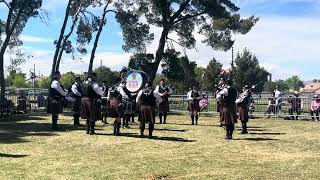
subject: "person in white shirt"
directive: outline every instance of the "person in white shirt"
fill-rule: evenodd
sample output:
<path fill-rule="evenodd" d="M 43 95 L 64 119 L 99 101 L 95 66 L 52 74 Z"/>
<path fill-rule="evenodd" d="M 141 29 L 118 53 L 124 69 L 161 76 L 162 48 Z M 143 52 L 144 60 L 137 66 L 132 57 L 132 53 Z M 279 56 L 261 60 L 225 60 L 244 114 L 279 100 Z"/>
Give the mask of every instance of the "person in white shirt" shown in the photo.
<path fill-rule="evenodd" d="M 155 88 L 155 92 L 162 97 L 163 101 L 158 105 L 158 109 L 159 113 L 160 124 L 162 124 L 162 117 L 164 118 L 163 121 L 164 119 L 163 123 L 166 124 L 167 114 L 168 113 L 170 108 L 169 107 L 169 101 L 168 99 L 172 92 L 171 92 L 170 88 L 165 86 L 165 79 L 161 79 L 160 84 Z"/>
<path fill-rule="evenodd" d="M 141 118 L 140 123 L 140 135 L 144 137 L 145 123 L 149 122 L 149 138 L 152 138 L 152 134 L 154 129 L 155 119 L 155 109 L 158 102 L 158 104 L 162 102 L 162 98 L 156 93 L 155 93 L 153 88 L 152 87 L 152 83 L 150 82 L 148 82 L 145 88 L 139 91 L 139 92 L 136 99 L 137 104 L 139 104 L 140 110 L 140 114 Z"/>
<path fill-rule="evenodd" d="M 50 87 L 49 92 L 49 97 L 48 102 L 47 113 L 53 114 L 52 115 L 52 130 L 58 130 L 58 126 L 57 123 L 58 119 L 58 115 L 63 112 L 63 101 L 67 93 L 62 86 L 59 81 L 61 79 L 61 75 L 59 71 L 57 71 L 53 73 L 53 80 Z"/>
<path fill-rule="evenodd" d="M 73 104 L 73 109 L 74 115 L 73 113 L 74 121 L 74 126 L 76 126 L 80 125 L 80 113 L 81 99 L 83 92 L 82 94 L 81 83 L 81 78 L 76 76 L 75 81 L 71 88 L 71 95 L 75 100 Z"/>
<path fill-rule="evenodd" d="M 87 97 L 81 99 L 81 117 L 82 117 L 87 120 L 86 123 L 86 134 L 94 135 L 95 133 L 95 122 L 102 119 L 101 106 L 101 96 L 103 96 L 106 88 L 104 86 L 100 86 L 96 81 L 97 76 L 95 72 L 91 72 L 88 79 L 86 83 L 88 83 L 87 90 Z"/>
<path fill-rule="evenodd" d="M 200 98 L 200 93 L 193 87 L 187 94 L 188 107 L 188 111 L 189 111 L 191 117 L 192 125 L 196 124 L 196 125 L 198 124 L 198 120 L 199 116 L 198 113 L 200 110 L 199 102 L 201 97 Z"/>

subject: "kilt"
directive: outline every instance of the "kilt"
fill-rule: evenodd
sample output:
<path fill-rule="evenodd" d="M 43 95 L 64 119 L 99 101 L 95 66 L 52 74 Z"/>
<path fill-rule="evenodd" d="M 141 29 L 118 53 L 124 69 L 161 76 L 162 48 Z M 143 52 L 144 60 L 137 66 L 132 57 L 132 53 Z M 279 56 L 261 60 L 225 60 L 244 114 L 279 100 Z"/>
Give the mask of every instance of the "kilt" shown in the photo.
<path fill-rule="evenodd" d="M 159 109 L 160 114 L 162 112 L 169 112 L 169 101 L 167 100 L 165 100 L 161 102 L 158 107 Z"/>
<path fill-rule="evenodd" d="M 47 109 L 47 113 L 54 114 L 58 114 L 63 113 L 63 99 L 61 98 L 56 98 L 48 97 Z"/>
<path fill-rule="evenodd" d="M 125 115 L 129 115 L 134 114 L 135 111 L 134 102 L 127 101 L 123 103 L 124 107 L 124 111 L 123 114 Z"/>
<path fill-rule="evenodd" d="M 146 105 L 141 105 L 140 108 L 140 113 L 142 121 L 143 122 L 155 123 L 155 111 L 153 107 Z"/>
<path fill-rule="evenodd" d="M 82 119 L 86 119 L 90 121 L 95 121 L 100 120 L 102 119 L 101 112 L 101 101 L 99 100 L 87 98 L 82 98 L 81 101 L 81 108 L 80 115 Z"/>
<path fill-rule="evenodd" d="M 109 101 L 105 98 L 103 98 L 102 101 L 102 115 L 105 117 L 107 117 L 110 110 L 110 101 Z"/>
<path fill-rule="evenodd" d="M 188 101 L 188 110 L 190 113 L 195 111 L 199 112 L 200 111 L 199 100 L 195 100 L 191 101 Z"/>
<path fill-rule="evenodd" d="M 73 102 L 73 106 L 72 111 L 75 113 L 80 113 L 81 102 L 81 98 L 76 98 L 75 102 Z"/>
<path fill-rule="evenodd" d="M 123 106 L 123 102 L 122 104 L 119 100 L 115 99 L 112 99 L 110 102 L 110 111 L 108 113 L 108 117 L 117 118 L 121 118 L 123 117 L 123 113 L 124 109 Z"/>
<path fill-rule="evenodd" d="M 222 110 L 221 117 L 220 121 L 221 119 L 221 124 L 226 125 L 230 125 L 238 122 L 237 121 L 236 106 L 233 104 L 222 104 Z"/>
<path fill-rule="evenodd" d="M 249 118 L 248 109 L 248 107 L 244 105 L 239 105 L 237 109 L 238 109 L 239 116 L 239 120 L 243 122 L 248 122 Z"/>

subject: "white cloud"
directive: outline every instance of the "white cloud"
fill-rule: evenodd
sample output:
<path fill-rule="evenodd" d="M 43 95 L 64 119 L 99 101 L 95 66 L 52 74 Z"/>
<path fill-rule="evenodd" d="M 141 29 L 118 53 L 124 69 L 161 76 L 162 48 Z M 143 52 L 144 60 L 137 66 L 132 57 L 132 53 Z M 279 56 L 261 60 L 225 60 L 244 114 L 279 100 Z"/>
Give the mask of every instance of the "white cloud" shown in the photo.
<path fill-rule="evenodd" d="M 38 37 L 26 35 L 21 35 L 20 39 L 24 42 L 39 43 L 51 43 L 54 41 L 51 39 Z"/>
<path fill-rule="evenodd" d="M 245 47 L 255 54 L 259 60 L 262 66 L 269 70 L 273 75 L 273 79 L 284 79 L 292 75 L 300 75 L 300 77 L 307 80 L 314 78 L 314 73 L 308 72 L 308 68 L 312 68 L 314 64 L 318 61 L 320 48 L 319 49 L 320 33 L 318 30 L 320 27 L 320 18 L 299 18 L 277 17 L 261 17 L 257 25 L 246 35 L 238 35 L 234 36 L 236 41 L 234 46 L 235 56 L 238 51 L 241 52 Z M 213 56 L 225 66 L 229 66 L 231 62 L 231 51 L 226 52 L 216 51 L 202 43 L 201 44 L 202 35 L 196 34 L 197 43 L 196 50 L 187 50 L 187 54 L 190 60 L 195 61 L 201 66 L 206 66 Z M 156 33 L 155 40 L 149 47 L 147 52 L 156 52 L 157 47 L 161 33 L 161 29 L 152 27 L 152 31 Z M 295 63 L 300 63 L 304 64 L 303 68 L 298 65 L 294 66 Z M 177 45 L 175 47 L 181 52 L 183 52 L 181 48 Z M 175 39 L 178 38 L 174 35 L 169 35 Z"/>

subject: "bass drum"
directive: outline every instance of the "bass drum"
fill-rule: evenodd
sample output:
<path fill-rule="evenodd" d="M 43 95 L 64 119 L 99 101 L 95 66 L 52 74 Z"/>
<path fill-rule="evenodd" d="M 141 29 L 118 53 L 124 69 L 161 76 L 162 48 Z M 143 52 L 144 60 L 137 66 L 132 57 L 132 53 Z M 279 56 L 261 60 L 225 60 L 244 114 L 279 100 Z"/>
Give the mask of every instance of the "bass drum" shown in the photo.
<path fill-rule="evenodd" d="M 126 81 L 126 85 L 125 85 L 128 91 L 132 92 L 130 93 L 135 93 L 142 89 L 144 87 L 148 80 L 148 78 L 145 72 L 141 71 L 131 70 L 127 73 Z"/>

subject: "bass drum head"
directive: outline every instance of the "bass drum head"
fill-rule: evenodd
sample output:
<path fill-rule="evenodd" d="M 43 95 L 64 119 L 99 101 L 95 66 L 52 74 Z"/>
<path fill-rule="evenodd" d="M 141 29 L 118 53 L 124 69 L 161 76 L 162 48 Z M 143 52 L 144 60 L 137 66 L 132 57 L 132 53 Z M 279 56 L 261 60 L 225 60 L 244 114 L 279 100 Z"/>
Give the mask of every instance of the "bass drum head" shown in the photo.
<path fill-rule="evenodd" d="M 133 92 L 133 93 L 138 91 L 143 87 L 144 83 L 145 83 L 141 73 L 136 71 L 129 71 L 127 76 L 126 83 L 126 89 L 127 87 L 128 91 Z"/>

